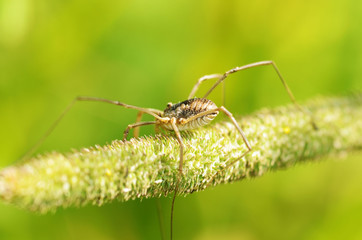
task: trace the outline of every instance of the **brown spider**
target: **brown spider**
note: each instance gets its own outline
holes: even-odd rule
[[[213,102],[206,98],[216,87],[226,79],[228,75],[242,70],[258,66],[268,65],[272,65],[280,79],[291,100],[300,111],[308,113],[298,104],[276,65],[273,61],[260,61],[231,69],[223,74],[214,74],[201,77],[194,86],[186,101],[175,104],[169,103],[164,111],[150,108],[144,108],[127,104],[120,102],[101,98],[80,96],[76,98],[72,102],[35,146],[23,157],[23,159],[32,154],[35,150],[55,128],[58,123],[73,105],[76,101],[95,101],[108,103],[139,111],[136,122],[127,126],[122,139],[126,140],[130,130],[134,128],[134,137],[138,137],[138,127],[148,125],[154,125],[162,128],[166,130],[174,131],[180,146],[179,169],[179,175],[176,184],[172,201],[171,212],[171,240],[173,232],[173,212],[175,199],[177,194],[181,176],[183,173],[183,166],[184,144],[179,131],[195,129],[205,125],[212,121],[217,116],[219,112],[223,112],[226,116],[230,118],[236,129],[240,134],[248,150],[237,159],[229,163],[223,170],[237,162],[248,153],[252,150],[252,148],[244,133],[231,113],[223,106],[219,107]],[[203,81],[216,78],[219,79],[215,83],[202,98],[193,98],[196,92]],[[141,116],[146,113],[155,117],[155,121],[149,121],[141,122]],[[311,115],[311,123],[316,130],[317,128]],[[210,184],[219,172],[218,171],[209,182]]]

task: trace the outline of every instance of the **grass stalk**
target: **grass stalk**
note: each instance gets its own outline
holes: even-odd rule
[[[100,205],[115,200],[126,201],[138,198],[147,198],[165,196],[174,191],[178,173],[179,145],[173,133],[164,136],[144,137],[124,142],[117,140],[108,145],[85,148],[65,154],[54,152],[37,156],[24,163],[13,165],[0,170],[0,201],[30,210],[43,213],[55,210],[60,207],[81,206],[88,204]],[[231,167],[221,172],[214,178],[212,185],[228,183],[242,179],[260,176],[269,171],[290,167],[301,161],[314,161],[323,156],[329,155],[333,156],[357,150],[362,148],[362,93],[348,96],[331,98],[322,97],[306,102],[303,106],[311,111],[319,128],[316,132],[310,123],[310,116],[304,114],[292,105],[285,106],[274,109],[264,109],[245,117],[237,117],[238,122],[246,134],[253,148],[252,152],[241,159]],[[225,118],[225,120],[192,132],[181,133],[185,144],[183,175],[177,193],[184,195],[205,189],[210,179],[230,162],[240,157],[247,149],[232,123]]]

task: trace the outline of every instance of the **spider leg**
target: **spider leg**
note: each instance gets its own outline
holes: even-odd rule
[[[127,139],[128,134],[130,130],[130,129],[137,128],[141,126],[149,125],[153,124],[157,124],[157,122],[155,121],[149,121],[147,122],[140,122],[132,124],[129,124],[124,132],[123,139],[123,141],[126,141]]]
[[[136,123],[140,122],[144,113],[145,112],[140,111],[140,113],[139,111],[136,118],[136,122],[134,123]],[[135,127],[133,134],[134,137],[137,138],[138,138],[139,134],[139,127]],[[158,124],[155,124],[155,132],[157,135],[160,131],[159,126]],[[156,109],[151,109],[154,110]],[[157,109],[156,111],[158,111]]]
[[[259,61],[261,62],[257,62],[238,67],[232,69],[224,73],[222,77],[220,77],[218,81],[214,84],[204,96],[203,98],[205,98],[222,82],[231,74],[242,70],[259,66],[270,65],[272,65],[283,85],[288,94],[291,101],[293,102],[297,109],[298,109],[304,113],[309,115],[311,119],[311,123],[314,129],[317,130],[318,128],[316,123],[315,123],[313,115],[307,110],[303,108],[297,103],[293,94],[280,72],[276,64],[272,61]]]
[[[144,113],[145,112],[140,112],[142,111],[138,112],[136,119],[136,122],[134,123],[139,123],[141,120]],[[135,127],[133,131],[133,136],[136,138],[138,138],[140,129],[138,128],[140,127]]]
[[[179,173],[178,175],[176,184],[172,201],[171,210],[171,218],[170,239],[172,240],[173,232],[173,215],[175,199],[177,194],[181,178],[181,177],[183,173],[183,160],[184,148],[184,144],[180,134],[180,132],[177,126],[176,125],[176,119],[172,117],[170,121],[178,141],[180,145],[180,152],[179,169]]]
[[[159,134],[160,133],[160,129],[158,124],[156,124],[155,127],[155,134]]]
[[[227,116],[228,116],[240,134],[248,150],[244,153],[237,159],[227,164],[222,170],[218,170],[216,174],[209,180],[206,186],[207,187],[210,185],[215,178],[221,171],[226,169],[238,161],[248,153],[252,150],[252,148],[245,134],[242,130],[233,116],[224,106],[222,106],[217,108],[206,111],[195,115],[187,119],[182,123],[185,124],[190,121],[194,120],[197,118],[208,115],[209,114],[221,111],[222,112]]]
[[[211,114],[216,112],[221,111],[229,117],[238,131],[242,137],[245,144],[249,150],[249,151],[251,150],[251,146],[244,133],[240,127],[237,123],[235,119],[231,113],[223,106],[217,108],[202,112],[191,117],[187,119],[182,123],[185,124],[200,117]]]
[[[24,154],[20,159],[19,161],[24,161],[30,157],[36,150],[45,140],[53,131],[66,114],[67,114],[76,102],[83,101],[88,101],[103,102],[120,106],[131,109],[134,109],[139,111],[145,113],[149,114],[153,116],[157,119],[162,120],[162,117],[160,117],[162,111],[156,109],[148,108],[143,108],[135,106],[130,105],[116,101],[101,98],[93,97],[80,96],[73,99],[73,100],[60,115],[53,123],[41,138],[40,138],[36,144],[31,147],[29,151]]]
[[[229,168],[229,167],[233,165],[241,159],[252,150],[252,148],[245,134],[240,127],[231,113],[223,106],[222,106],[217,109],[221,111],[230,118],[237,130],[240,134],[242,137],[244,142],[248,149],[248,150],[241,155],[241,156],[227,164],[223,169],[219,169],[212,177],[208,182],[206,186],[207,187],[209,187],[212,183],[213,181],[220,172],[225,170]]]
[[[117,101],[102,98],[94,97],[87,97],[81,96],[74,99],[77,101],[90,101],[103,102],[107,103],[124,107],[130,109],[134,109],[151,115],[160,120],[163,119],[160,117],[160,113],[161,115],[162,111],[156,109],[148,108],[144,108],[136,106],[130,105]]]
[[[201,83],[205,81],[206,80],[218,78],[220,78],[224,75],[220,74],[212,74],[210,75],[206,75],[198,79],[197,83],[194,86],[188,97],[188,99],[190,99],[194,97],[196,92],[198,89]]]

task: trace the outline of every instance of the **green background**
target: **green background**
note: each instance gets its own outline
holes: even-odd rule
[[[112,1],[0,0],[0,168],[12,164],[37,141],[75,96],[82,95],[104,97],[139,106],[164,109],[167,103],[185,100],[197,78],[206,74],[221,73],[234,67],[261,60],[275,60],[299,102],[320,95],[339,95],[362,89],[362,0],[329,1],[325,0],[303,1],[236,1],[182,1],[142,0]],[[287,170],[270,173],[258,179],[221,186],[177,200],[175,212],[175,239],[362,239],[362,199],[361,152],[344,157],[328,157],[317,163],[306,163]],[[117,202],[100,207],[88,206],[81,208],[62,209],[53,214],[41,216],[0,203],[0,239],[160,239],[155,199],[123,203]],[[121,138],[124,128],[135,120],[135,112],[106,104],[81,102],[76,105],[38,151],[68,151],[72,148],[108,143]],[[226,82],[226,107],[236,115],[251,113],[257,109],[290,103],[272,67],[260,67],[235,74]],[[163,197],[161,201],[168,236],[170,197]],[[220,88],[209,97],[220,105]],[[143,127],[141,133],[153,135],[153,128]],[[206,83],[200,90],[199,97],[211,85]]]

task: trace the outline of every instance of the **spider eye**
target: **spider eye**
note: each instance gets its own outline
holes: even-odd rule
[[[170,101],[167,105],[167,108],[169,108],[173,105],[172,104]]]

